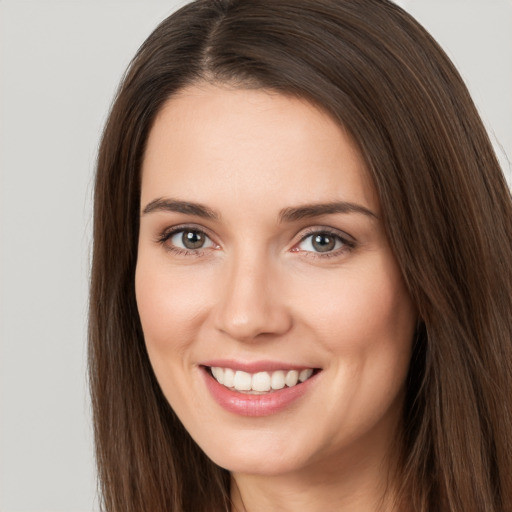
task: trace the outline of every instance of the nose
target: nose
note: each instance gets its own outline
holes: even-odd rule
[[[219,292],[219,296],[214,317],[216,328],[223,333],[234,339],[245,342],[282,335],[289,331],[292,325],[292,317],[287,307],[283,288],[279,285],[282,281],[282,276],[271,262],[263,256],[258,257],[254,255],[246,258],[240,256],[227,266],[226,273]]]

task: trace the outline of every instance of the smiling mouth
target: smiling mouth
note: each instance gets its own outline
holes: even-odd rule
[[[266,394],[281,390],[281,389],[294,387],[301,384],[309,379],[319,371],[319,369],[307,368],[300,370],[280,370],[268,372],[264,371],[253,373],[228,368],[216,367],[205,367],[208,372],[218,383],[231,390],[246,394]]]

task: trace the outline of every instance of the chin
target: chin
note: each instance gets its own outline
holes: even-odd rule
[[[296,429],[287,428],[283,431],[279,432],[270,428],[265,428],[260,431],[246,428],[235,431],[218,433],[210,432],[195,437],[199,446],[212,461],[221,467],[233,473],[270,476],[276,476],[297,471],[309,465],[317,451],[307,439],[311,441],[312,433],[299,434]]]
[[[250,452],[243,456],[239,453],[229,454],[225,454],[214,453],[211,458],[216,464],[234,474],[243,474],[265,476],[279,476],[284,474],[296,472],[307,465],[305,461],[300,457],[285,453],[279,454],[273,453],[272,451],[260,448]]]

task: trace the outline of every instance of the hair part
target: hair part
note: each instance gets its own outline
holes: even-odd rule
[[[388,0],[200,0],[187,5],[163,21],[140,48],[121,83],[104,132],[98,158],[94,203],[94,243],[90,301],[89,362],[97,457],[104,509],[110,512],[230,510],[230,474],[210,461],[186,432],[162,394],[149,363],[137,310],[134,285],[140,206],[140,172],[146,144],[155,117],[168,99],[188,85],[205,82],[271,90],[303,98],[317,105],[348,130],[360,148],[380,198],[388,238],[420,317],[408,379],[401,437],[400,498],[418,512],[499,512],[512,510],[512,400],[512,199],[486,132],[462,79],[437,43],[409,15]]]

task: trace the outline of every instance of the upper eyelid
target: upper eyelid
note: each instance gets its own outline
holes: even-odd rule
[[[182,224],[184,225],[179,225],[168,227],[164,229],[159,232],[159,239],[166,239],[173,235],[182,231],[194,231],[202,233],[212,240],[214,238],[209,230],[205,227],[193,224]]]
[[[351,235],[342,230],[330,227],[324,226],[314,226],[316,227],[306,228],[305,232],[303,231],[299,232],[299,242],[312,235],[317,234],[325,233],[337,236],[341,239],[352,243],[356,243],[356,239]]]

